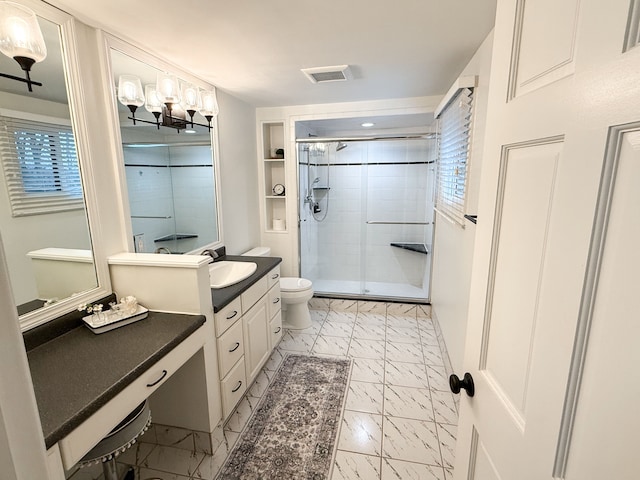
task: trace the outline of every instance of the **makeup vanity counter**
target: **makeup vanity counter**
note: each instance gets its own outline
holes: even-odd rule
[[[206,322],[204,316],[150,312],[147,318],[111,331],[96,335],[82,325],[29,351],[28,358],[47,449],[67,435],[119,393]]]
[[[46,447],[59,449],[64,468],[70,468],[136,406],[147,398],[203,347],[211,331],[205,327],[206,316],[200,315],[165,313],[149,311],[148,317],[131,324],[97,335],[92,332],[73,314],[54,321],[43,332],[31,331],[24,334],[28,359]]]

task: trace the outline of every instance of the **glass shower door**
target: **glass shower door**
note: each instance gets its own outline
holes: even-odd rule
[[[368,145],[364,209],[363,250],[363,293],[370,296],[425,301],[429,299],[429,287],[432,229],[434,164],[431,159],[433,140],[390,140],[373,142]]]
[[[299,175],[300,258],[301,276],[312,281],[317,295],[335,296],[349,298],[365,298],[424,301],[428,300],[433,203],[433,140],[362,140],[346,142],[330,142],[320,145],[311,142],[298,145]]]

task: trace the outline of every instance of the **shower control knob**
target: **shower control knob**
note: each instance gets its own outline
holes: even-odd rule
[[[473,397],[475,392],[475,389],[473,379],[470,373],[466,372],[462,380],[460,380],[458,376],[454,374],[449,377],[449,385],[451,390],[454,394],[458,394],[462,388],[465,390],[468,396]]]

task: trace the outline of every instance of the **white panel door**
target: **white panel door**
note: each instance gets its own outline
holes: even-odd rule
[[[492,480],[638,478],[634,464],[640,418],[635,412],[640,392],[640,350],[635,346],[640,330],[634,297],[640,293],[640,213],[640,48],[637,41],[640,16],[636,2],[603,0],[554,2],[550,1],[498,0],[485,146],[464,366],[476,382],[474,397],[462,393],[454,479]]]

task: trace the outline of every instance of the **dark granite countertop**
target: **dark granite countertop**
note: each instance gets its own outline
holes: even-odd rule
[[[227,255],[219,259],[222,260],[232,261],[255,262],[257,265],[257,269],[249,278],[230,286],[218,289],[211,289],[214,312],[218,312],[230,303],[242,293],[247,290],[268,272],[281,263],[282,259],[279,257],[259,257],[247,256]]]
[[[30,349],[27,353],[46,446],[50,448],[98,410],[207,321],[203,315],[193,315],[150,312],[148,317],[132,324],[97,335],[82,325],[70,329],[65,333]]]

